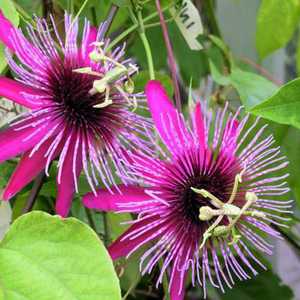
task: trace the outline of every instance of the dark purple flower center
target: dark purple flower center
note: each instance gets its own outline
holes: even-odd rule
[[[199,220],[199,209],[203,206],[209,206],[215,208],[210,202],[208,198],[204,198],[203,196],[196,193],[190,188],[193,187],[199,189],[204,189],[208,191],[222,201],[225,202],[228,200],[232,186],[230,183],[233,179],[224,177],[221,173],[216,173],[211,176],[194,174],[195,175],[187,180],[186,184],[181,193],[182,205],[184,214],[192,223],[196,224],[200,224],[202,221]]]
[[[65,120],[69,123],[78,127],[87,126],[94,126],[98,124],[106,113],[113,108],[108,107],[102,108],[101,109],[92,107],[104,101],[105,95],[104,93],[100,94],[90,95],[89,91],[91,90],[94,80],[100,78],[86,74],[81,74],[74,72],[74,70],[83,66],[67,61],[64,62],[60,61],[58,62],[54,62],[48,72],[48,84],[47,89],[52,101],[58,104],[56,110],[62,115],[64,115]]]
[[[237,162],[230,164],[230,168],[224,168],[219,160],[225,157],[217,157],[214,159],[210,159],[206,166],[199,165],[199,160],[193,160],[199,154],[195,153],[189,153],[178,159],[174,165],[170,166],[170,170],[173,175],[168,179],[168,183],[166,189],[171,201],[176,205],[173,206],[175,214],[179,214],[180,218],[184,217],[187,221],[197,225],[202,226],[204,222],[199,219],[199,211],[201,207],[206,206],[216,209],[212,204],[210,199],[203,196],[193,191],[191,188],[203,189],[209,192],[220,200],[225,203],[228,201],[231,195],[236,175],[240,172],[239,166]],[[193,174],[188,170],[192,165]],[[239,195],[237,195],[237,202],[239,198]]]

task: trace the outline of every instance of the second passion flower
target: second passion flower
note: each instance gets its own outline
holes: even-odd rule
[[[119,186],[123,194],[112,195],[105,190],[98,190],[98,197],[88,193],[84,198],[84,204],[90,208],[136,213],[138,218],[132,221],[132,226],[108,248],[113,259],[129,255],[147,243],[149,247],[141,257],[140,267],[143,274],[151,272],[162,259],[161,271],[156,284],[161,284],[165,271],[169,276],[171,300],[184,299],[185,281],[190,271],[193,284],[199,283],[203,288],[205,295],[208,278],[212,285],[224,291],[224,285],[232,287],[236,278],[240,280],[248,279],[257,274],[256,267],[266,268],[254,253],[253,248],[267,254],[272,254],[272,246],[265,238],[266,234],[278,238],[281,236],[272,226],[284,226],[288,218],[281,215],[290,213],[291,201],[283,201],[283,195],[289,191],[285,180],[288,175],[284,170],[288,163],[274,144],[273,136],[263,137],[265,126],[259,129],[258,118],[253,124],[249,124],[249,114],[240,120],[240,109],[234,114],[227,112],[227,107],[218,110],[215,115],[204,109],[197,103],[191,115],[191,124],[186,123],[183,118],[172,105],[160,83],[156,81],[150,81],[147,86],[146,93],[150,110],[157,129],[165,147],[160,147],[156,140],[152,139],[157,148],[158,158],[136,152],[131,155],[131,167],[136,178],[131,186]]]

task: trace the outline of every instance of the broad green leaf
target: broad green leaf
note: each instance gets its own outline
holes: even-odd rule
[[[231,84],[235,87],[239,94],[242,102],[246,107],[248,109],[260,103],[268,97],[272,95],[278,88],[272,82],[261,76],[254,73],[248,72],[237,68],[233,68],[230,78]]]
[[[6,18],[11,21],[14,26],[18,26],[19,24],[19,16],[17,11],[13,3],[13,1],[9,0],[0,0],[0,8]],[[5,57],[5,53],[4,51],[5,47],[1,42],[0,47],[0,72],[1,74],[7,65],[6,59]]]
[[[276,123],[271,123],[271,129],[275,136],[276,143],[280,145],[282,150],[283,154],[287,156],[288,160],[291,162],[288,166],[286,171],[290,174],[288,180],[289,186],[292,190],[293,195],[290,195],[290,199],[296,199],[298,207],[300,207],[300,184],[299,186],[300,170],[299,166],[300,164],[300,131],[292,126],[283,125]]]
[[[287,42],[291,39],[294,32],[297,26],[299,18],[299,14],[300,4],[298,0],[262,0],[259,10],[257,18],[257,24],[256,43],[259,55],[263,58],[272,52],[286,45]]]
[[[0,244],[0,283],[5,300],[51,300],[55,299],[74,300],[102,300],[121,299],[119,284],[113,265],[106,250],[96,235],[88,226],[74,218],[64,219],[57,216],[51,216],[42,212],[37,211],[24,215],[16,220]]]
[[[300,97],[299,93],[300,89],[300,78],[298,78],[289,82],[285,85],[280,88],[276,93],[266,100],[260,104],[252,108],[251,111],[254,114],[281,124],[285,124],[294,126],[300,129]]]
[[[271,271],[267,271],[261,273],[257,276],[250,280],[239,282],[241,281],[237,281],[233,289],[227,289],[225,294],[220,298],[223,300],[233,300],[237,299],[250,300],[270,300],[281,299],[288,300],[293,299],[293,291],[288,286],[283,284],[279,277]]]

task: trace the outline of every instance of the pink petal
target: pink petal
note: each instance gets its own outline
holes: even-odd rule
[[[45,157],[45,154],[49,148],[54,139],[55,138],[51,138],[43,144],[37,152],[36,152],[30,157],[31,150],[30,150],[24,154],[13,174],[10,179],[3,193],[3,200],[9,200],[17,193],[22,189],[40,173],[45,167],[47,161],[47,157]],[[54,159],[62,148],[57,147],[56,152],[55,150]]]
[[[138,228],[146,226],[156,221],[158,217],[152,217],[134,224],[124,233],[115,241],[109,246],[108,250],[110,255],[113,260],[126,256],[138,245],[143,243],[143,241],[149,237],[157,231],[157,228],[154,226],[139,237],[135,238],[136,239],[124,238],[125,237],[132,232]]]
[[[202,144],[204,149],[208,147],[206,147],[205,133],[205,125],[204,120],[201,109],[201,105],[199,101],[196,105],[194,112],[194,129],[196,132],[200,146]]]
[[[37,128],[33,127],[29,127],[21,130],[16,130],[17,126],[13,126],[0,132],[0,163],[4,161],[20,154],[30,149],[39,142],[52,127],[49,123],[44,123],[46,124],[41,125]],[[28,125],[29,121],[23,123]]]
[[[182,149],[185,145],[193,142],[192,138],[185,125],[185,123],[181,117],[181,116],[174,107],[168,97],[166,92],[160,82],[152,80],[147,83],[146,89],[146,94],[148,102],[148,105],[157,129],[161,137],[171,152],[175,152],[180,149]]]
[[[0,96],[7,98],[19,104],[32,109],[39,108],[42,106],[40,100],[35,103],[32,100],[28,99],[24,93],[40,96],[44,94],[43,93],[35,89],[30,87],[11,79],[0,76]]]
[[[56,213],[63,217],[67,216],[69,212],[75,191],[75,185],[73,173],[73,161],[75,145],[75,141],[76,135],[74,135],[73,141],[72,141],[62,165],[61,183],[57,182],[57,188],[58,190],[55,209],[56,209]],[[80,156],[81,151],[79,151],[76,160],[76,177],[78,178],[81,172],[82,168],[82,164],[81,155]]]
[[[27,53],[39,53],[39,57],[43,57],[43,60],[47,61],[47,57],[42,53],[40,49],[36,47],[25,38],[22,32],[11,23],[3,14],[0,9],[0,40],[13,52],[17,52],[18,57],[29,66],[34,69],[33,67],[40,68],[39,64],[35,63],[35,60]]]
[[[12,31],[16,30],[15,29],[15,28],[11,23],[3,14],[1,10],[0,11],[0,40],[9,48],[13,51],[14,51],[14,47],[11,39]]]
[[[145,201],[151,198],[145,192],[143,188],[138,187],[134,186],[130,186],[120,185],[119,187],[120,193],[116,188],[112,188],[113,195],[110,191],[103,189],[97,190],[97,197],[91,192],[87,194],[83,197],[83,201],[84,205],[90,208],[102,211],[114,211],[118,210],[118,204],[133,202]]]
[[[184,300],[185,291],[184,284],[187,274],[187,272],[185,272],[184,276],[181,275],[182,272],[177,269],[177,265],[176,263],[173,267],[173,271],[171,272],[174,272],[173,279],[170,286],[170,296],[171,300]],[[180,293],[179,292],[179,287],[183,284],[183,287]],[[183,283],[182,282],[183,280]]]

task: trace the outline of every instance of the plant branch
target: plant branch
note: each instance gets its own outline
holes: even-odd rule
[[[176,106],[178,111],[181,112],[181,102],[180,91],[177,78],[176,65],[176,63],[172,47],[170,40],[166,23],[161,9],[160,0],[156,0],[156,6],[159,16],[163,34],[164,39],[168,55],[169,66],[170,68],[173,84],[174,85],[175,99]]]

